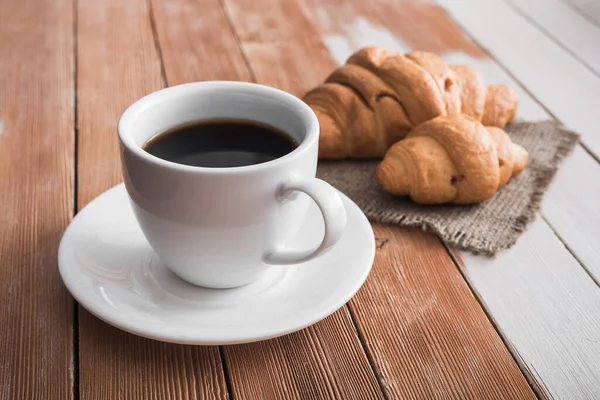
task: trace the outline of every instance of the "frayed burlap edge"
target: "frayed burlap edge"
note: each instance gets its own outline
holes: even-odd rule
[[[539,212],[544,195],[551,183],[562,161],[572,152],[579,141],[580,135],[566,128],[561,124],[554,121],[524,122],[515,120],[515,124],[531,124],[535,125],[546,123],[550,124],[562,133],[553,157],[548,164],[548,169],[535,172],[533,190],[526,205],[520,216],[516,218],[509,228],[515,234],[503,241],[493,242],[480,237],[476,237],[465,231],[449,232],[445,229],[442,222],[428,221],[426,216],[418,215],[398,215],[394,210],[381,210],[371,205],[365,205],[362,209],[370,221],[382,223],[393,224],[420,229],[426,232],[431,232],[437,235],[447,244],[460,250],[466,250],[472,253],[493,256],[515,244],[520,236],[526,229],[529,224],[535,220]]]
[[[537,176],[535,189],[521,217],[517,219],[511,228],[516,234],[512,239],[500,244],[489,242],[475,246],[472,237],[463,232],[456,232],[450,236],[442,227],[427,221],[423,221],[423,217],[413,217],[405,215],[396,219],[385,212],[380,212],[376,221],[384,223],[400,223],[404,226],[418,228],[424,231],[435,233],[447,244],[461,250],[467,250],[474,254],[482,254],[493,257],[503,250],[511,247],[515,244],[519,237],[526,229],[529,223],[533,222],[536,218],[541,206],[541,202],[557,171],[560,164],[574,149],[579,141],[580,135],[567,129],[563,125],[551,122],[558,125],[559,129],[565,133],[562,137],[552,162],[554,168],[539,172]],[[376,215],[375,210],[369,210],[367,214]],[[522,121],[514,121],[522,123]]]

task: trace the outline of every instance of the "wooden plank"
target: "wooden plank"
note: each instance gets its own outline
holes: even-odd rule
[[[600,397],[600,290],[565,248],[560,241],[542,220],[537,220],[514,247],[503,253],[501,259],[491,259],[463,253],[464,267],[470,282],[502,331],[510,346],[514,348],[535,380],[543,383],[543,391],[552,398],[563,399],[591,399]]]
[[[392,398],[438,398],[452,396],[456,398],[488,396],[492,398],[534,398],[533,394],[519,370],[444,249],[434,237],[413,231],[375,226],[376,232],[387,240],[384,249],[379,250],[373,271],[365,286],[351,302],[359,329],[364,337],[364,341],[378,371],[379,377],[387,395]],[[336,64],[323,52],[319,34],[306,20],[317,21],[316,13],[331,21],[347,21],[348,5],[359,2],[322,2],[323,8],[314,2],[302,2],[302,11],[306,17],[289,2],[281,12],[275,3],[248,4],[231,0],[226,3],[250,64],[257,76],[263,77],[267,82],[297,94],[320,82]],[[294,83],[289,81],[290,68],[293,72]],[[451,315],[446,313],[452,309],[461,311]],[[287,60],[293,60],[293,66],[288,67]],[[437,281],[440,285],[431,285],[428,281]],[[467,340],[460,332],[469,332]],[[264,383],[260,387],[271,388],[269,384]],[[267,25],[270,29],[259,29]]]
[[[551,187],[542,204],[543,215],[565,244],[584,266],[596,281],[600,283],[600,247],[597,242],[600,235],[600,183],[600,164],[579,146],[570,158],[566,160],[564,166],[559,170]]]
[[[313,0],[299,0],[304,12],[315,22],[321,37],[338,64],[342,64],[351,52],[359,48],[369,46],[378,46],[397,51],[408,51],[412,48],[425,50],[439,54],[445,54],[459,52],[476,59],[485,58],[485,53],[467,38],[454,25],[443,10],[430,2],[403,1],[401,7],[393,1],[384,1],[366,2],[334,0],[329,1]]]
[[[482,50],[457,28],[442,9],[431,2],[423,1],[405,1],[402,7],[395,7],[392,1],[381,0],[369,3],[355,3],[337,0],[325,2],[320,0],[301,0],[304,10],[317,25],[322,39],[337,64],[343,64],[351,53],[362,47],[379,46],[395,51],[405,53],[415,49],[439,53],[447,63],[465,63],[475,67],[483,76],[486,82],[508,84],[516,90],[520,97],[519,117],[531,120],[542,120],[550,118],[549,114],[508,74],[496,63],[488,58]],[[404,22],[399,25],[398,20]]]
[[[296,399],[300,400],[317,399],[379,399],[383,397],[372,370],[369,366],[365,354],[358,341],[357,334],[348,314],[346,307],[319,323],[299,332],[273,340],[251,344],[225,347],[224,352],[230,374],[234,398],[247,399]]]
[[[309,399],[329,397],[370,399],[380,398],[382,394],[346,310],[344,309],[310,328],[281,338],[252,344],[223,347],[234,398],[248,399],[293,398]],[[228,23],[227,16],[218,0],[204,0],[200,2],[187,0],[165,1],[155,0],[153,4],[162,53],[165,59],[165,70],[169,83],[211,79],[252,80],[252,75],[236,42],[236,37]],[[269,72],[259,67],[256,71],[259,83],[266,83]],[[257,31],[265,32],[262,21],[257,21]],[[214,37],[214,31],[222,32],[217,42]],[[285,82],[288,77],[279,75],[280,82]],[[273,69],[279,62],[275,60],[269,68]],[[212,22],[210,24],[198,24],[200,20]],[[276,36],[283,32],[269,31]],[[264,50],[267,46],[257,46]]]
[[[576,10],[583,16],[589,20],[599,25],[600,25],[600,4],[595,0],[563,0],[570,5]]]
[[[168,83],[171,86],[189,82],[205,80],[227,80],[252,81],[253,78],[239,47],[235,34],[222,9],[215,0],[189,0],[165,1],[153,0],[153,6],[156,24],[156,29],[163,58],[164,66]],[[218,31],[218,38],[214,33]]]
[[[161,76],[160,61],[156,51],[150,23],[150,16],[144,0],[136,0],[122,4],[118,1],[96,2],[78,2],[78,74],[77,78],[78,120],[78,209],[80,209],[99,194],[122,181],[121,165],[118,156],[118,140],[116,128],[120,115],[132,102],[149,93],[163,87]]]
[[[82,399],[110,399],[114,398],[133,399],[228,399],[228,394],[218,347],[175,345],[146,339],[126,333],[100,321],[88,312],[81,312],[80,321],[80,386]]]
[[[259,2],[248,0],[225,0],[224,6],[233,24],[234,28],[257,82],[279,88],[299,96],[323,80],[330,72],[333,64],[326,48],[308,19],[301,12],[297,3],[278,0],[267,0]]]
[[[580,369],[584,351],[597,354],[593,346],[586,343],[579,345],[566,340],[556,346],[556,354],[574,354],[564,362],[538,356],[545,351],[545,342],[538,340],[547,334],[548,322],[536,310],[536,304],[541,303],[549,309],[565,307],[563,298],[553,295],[553,286],[547,283],[547,275],[550,274],[574,287],[580,287],[575,293],[583,292],[582,297],[595,297],[598,289],[592,285],[581,269],[577,270],[577,262],[562,248],[561,257],[555,260],[551,257],[536,260],[537,265],[534,270],[522,263],[512,263],[511,259],[529,259],[532,246],[543,249],[562,246],[554,236],[543,234],[550,229],[540,220],[544,228],[528,231],[516,247],[511,250],[514,254],[510,259],[502,255],[489,262],[504,274],[504,285],[496,286],[497,275],[480,270],[477,263],[468,257],[465,272],[468,278],[473,273],[478,273],[477,280],[471,280],[471,285],[485,298],[497,299],[496,303],[485,303],[493,318],[500,312],[503,317],[497,320],[505,338],[511,343],[515,355],[545,395],[560,397],[566,390],[545,382],[551,382],[557,374],[563,376],[561,384],[575,385],[577,365]],[[594,269],[598,264],[598,252],[595,240],[600,234],[600,220],[595,206],[600,198],[600,191],[594,183],[582,181],[586,175],[597,176],[600,172],[598,165],[585,151],[578,149],[562,168],[546,196],[543,206],[544,215],[583,262]],[[362,9],[354,10],[354,14],[341,19],[333,17],[336,6],[328,2],[316,10],[314,18],[324,27],[325,42],[334,47],[331,52],[343,62],[352,51],[361,46],[377,45],[382,37],[392,50],[407,51],[409,42],[421,49],[435,50],[430,41],[443,40],[443,36],[419,31],[419,26],[432,25],[436,20],[424,13],[420,20],[409,11],[410,7],[397,8],[397,14],[388,16],[389,20],[404,21],[413,21],[414,29],[410,30],[411,38],[399,37],[398,24],[384,25],[364,23],[370,11]],[[476,58],[464,54],[454,45],[443,57],[450,62],[465,62],[478,68],[488,82],[504,82],[520,90],[521,101],[519,116],[528,120],[546,119],[550,116],[501,68],[491,60]],[[570,332],[572,328],[570,319],[553,319],[549,322],[557,329]],[[536,302],[528,298],[529,284],[541,288]],[[504,329],[505,324],[516,326],[523,320],[529,320],[528,330]],[[576,273],[563,268],[560,262],[566,258]],[[498,304],[507,299],[512,299],[512,307],[500,308]],[[523,282],[524,268],[530,276],[528,282]],[[375,10],[380,6],[371,2]],[[335,23],[340,25],[336,28],[331,26]],[[586,312],[593,312],[588,306]],[[429,23],[424,18],[432,18]],[[579,307],[578,303],[571,307]]]
[[[122,180],[121,176],[116,127],[120,115],[129,104],[144,95],[162,87],[160,58],[155,47],[148,4],[143,0],[122,1],[113,0],[100,2],[78,2],[78,106],[79,158],[78,181],[79,207],[83,206],[98,194]],[[193,347],[167,344],[141,338],[115,329],[80,308],[80,380],[81,398],[146,398],[151,399],[228,398],[218,347]]]
[[[339,63],[345,62],[350,53],[363,46],[378,45],[384,42],[386,47],[396,51],[405,52],[410,50],[407,42],[419,49],[434,51],[443,48],[454,61],[461,62],[466,58],[481,64],[488,73],[486,78],[495,78],[502,82],[510,80],[509,76],[493,73],[498,71],[497,67],[490,61],[455,52],[464,51],[482,58],[484,53],[477,49],[472,49],[475,45],[461,35],[443,13],[420,10],[421,4],[427,10],[431,9],[430,4],[406,2],[404,7],[391,10],[385,2],[336,2],[313,0],[303,2],[304,10],[311,19],[316,22],[324,41]],[[401,322],[410,317],[410,311],[397,312],[406,302],[404,292],[387,296],[392,304],[387,310],[395,310],[371,319],[375,312],[368,307],[369,301],[362,301],[364,292],[369,293],[369,297],[380,297],[383,286],[371,289],[371,282],[380,280],[386,282],[388,287],[393,285],[396,275],[393,271],[381,272],[384,266],[373,271],[371,279],[351,303],[351,307],[363,307],[357,314],[357,321],[359,328],[368,329],[372,332],[388,329],[387,335],[366,333],[366,337],[373,336],[384,340],[373,340],[370,350],[376,360],[378,354],[389,371],[388,376],[399,376],[410,373],[410,367],[414,368],[414,362],[399,359],[391,364],[387,357],[391,347],[399,348],[406,337],[399,337],[396,327],[405,325]],[[449,277],[456,273],[452,268],[442,268],[437,265],[448,265],[443,249],[434,258],[436,262],[418,256],[423,253],[423,244],[429,237],[413,239],[421,233],[400,231],[403,234],[396,234],[395,244],[402,240],[402,247],[406,246],[406,241],[415,241],[411,247],[411,251],[402,251],[401,255],[393,254],[388,257],[403,259],[406,265],[435,264],[437,269],[428,272],[434,275],[445,274]],[[435,391],[440,388],[419,385],[417,381],[414,386],[406,385],[400,393],[408,397],[409,393],[417,398],[430,398],[441,393]],[[520,372],[505,351],[504,357],[498,365],[488,365],[488,372],[499,365],[511,378],[499,384],[499,388],[512,378],[519,380]],[[493,339],[491,347],[482,352],[475,349],[482,344],[467,344],[466,351],[484,358],[486,354],[502,351],[495,347]],[[529,98],[524,98],[531,114],[541,118],[545,116],[544,111]],[[418,282],[425,275],[415,274],[413,282],[403,284],[426,288],[430,286],[429,281]],[[400,30],[397,26],[406,26],[392,21],[410,21],[412,29]],[[454,306],[449,303],[435,310],[443,314],[447,310],[451,310]],[[471,309],[466,305],[459,308],[473,311],[472,317],[476,320],[478,307]],[[418,346],[413,343],[407,346],[413,354],[418,352]],[[444,292],[450,289],[442,286],[432,290],[431,295],[437,291]],[[460,293],[451,303],[464,301]],[[482,388],[473,386],[468,389],[473,394]],[[422,299],[412,300],[426,303],[428,294],[424,294]],[[437,25],[440,30],[421,31]],[[519,392],[526,397],[528,392],[521,387]],[[387,261],[381,264],[389,267],[395,263]],[[440,364],[446,363],[453,365],[451,361],[441,359]],[[482,371],[481,382],[485,382],[485,372]],[[494,371],[490,376],[503,376]],[[465,371],[455,373],[460,376],[465,375]],[[443,37],[451,38],[449,42],[444,42]],[[495,392],[488,387],[481,390]],[[480,331],[472,328],[462,328],[466,330]],[[436,250],[438,245],[429,243]],[[382,277],[374,277],[375,274],[382,274]],[[443,343],[448,337],[438,340]],[[422,326],[432,325],[430,321]],[[435,253],[428,249],[427,254]],[[339,10],[343,10],[341,18]],[[382,232],[378,236],[386,236]],[[466,325],[470,323],[460,321]],[[396,35],[405,35],[400,38]],[[487,332],[481,335],[491,334]]]
[[[0,1],[0,380],[0,399],[51,398],[69,399],[73,397],[73,301],[60,280],[57,263],[57,250],[62,233],[73,215],[74,141],[73,14],[71,1],[59,0],[38,1],[34,13],[29,3],[17,0]]]
[[[534,399],[534,395],[524,377],[452,262],[448,254],[435,237],[415,230],[376,226],[376,234],[381,240],[376,260],[376,267],[363,289],[349,304],[355,314],[358,328],[367,339],[367,345],[391,398],[432,399],[452,398]]]
[[[385,44],[390,49],[402,52],[410,51],[409,43],[416,48],[432,51],[444,46],[443,57],[449,62],[466,63],[476,67],[482,74],[487,82],[505,83],[519,91],[520,98],[519,117],[528,120],[546,119],[551,118],[538,103],[510,76],[495,62],[470,49],[472,42],[462,43],[447,25],[450,21],[435,12],[413,11],[420,8],[429,9],[426,2],[408,2],[390,12],[386,1],[352,4],[347,1],[343,4],[312,0],[305,0],[305,11],[317,24],[331,52],[339,63],[344,62],[351,52],[362,46]],[[595,182],[583,181],[586,177],[600,175],[600,167],[591,156],[581,149],[577,149],[575,153],[565,162],[543,202],[543,214],[570,248],[593,273],[597,273],[599,264],[598,247],[595,238],[600,237],[600,221],[596,205],[600,197],[600,190]],[[556,371],[567,376],[572,367],[571,363],[551,365],[544,359],[531,357],[532,350],[537,348],[528,331],[504,331],[504,337],[514,345],[514,355],[526,370],[537,370],[539,374],[531,375],[546,396],[556,395],[545,387],[543,382],[554,379],[549,371]],[[572,274],[555,264],[551,258],[544,258],[538,271],[537,284],[544,287],[547,297],[540,300],[547,305],[561,307],[562,299],[551,295],[553,288],[545,286],[546,274],[550,273],[575,286],[581,284],[586,296],[595,296],[597,288],[588,285],[585,276]],[[506,286],[498,290],[493,290],[496,277],[481,272],[476,282],[471,282],[475,289],[491,297],[504,298],[518,298],[526,302],[528,288],[522,285]],[[528,318],[538,322],[529,324],[536,338],[543,337],[545,322],[532,312],[524,314],[519,305],[509,312],[506,308],[504,317],[517,319]],[[506,274],[506,282],[519,282],[524,266],[520,263],[512,264],[501,255],[493,263]],[[557,246],[556,238],[542,235],[536,229],[520,240],[536,243],[540,248]],[[581,349],[573,348],[568,341],[562,343],[559,352],[580,354]],[[526,245],[513,249],[527,259],[530,247]],[[398,21],[410,21],[411,29],[400,30]],[[431,26],[441,26],[441,34],[434,30],[424,31]],[[488,308],[493,318],[498,309]],[[342,18],[338,18],[340,7],[344,10]],[[444,37],[454,37],[447,44]],[[471,268],[464,272],[470,277]],[[577,264],[572,256],[569,262]],[[536,308],[528,302],[530,310]],[[380,10],[387,10],[383,16]],[[522,349],[525,345],[534,347]]]
[[[564,49],[570,52],[582,62],[598,74],[600,74],[600,53],[597,48],[600,42],[600,25],[595,25],[566,4],[559,0],[545,0],[542,8],[537,0],[507,0],[512,7],[516,9],[546,35],[562,45]]]
[[[550,39],[508,5],[500,0],[483,0],[475,2],[460,0],[449,2],[441,2],[437,1],[446,8],[454,19],[497,59],[539,100],[544,104],[549,111],[566,125],[582,134],[583,141],[596,156],[600,156],[600,137],[597,133],[597,128],[600,122],[600,115],[597,111],[600,103],[600,78],[583,65],[579,61]]]
[[[512,347],[515,355],[541,387],[546,395],[558,398],[586,398],[598,373],[597,363],[589,363],[589,354],[598,354],[598,349],[588,342],[581,345],[578,341],[562,340],[558,343],[553,342],[553,352],[547,353],[548,343],[538,338],[547,338],[550,329],[565,332],[565,338],[573,333],[572,319],[561,319],[548,311],[559,308],[566,314],[584,309],[583,313],[594,313],[585,299],[595,298],[598,290],[560,243],[543,221],[539,220],[536,227],[532,227],[511,251],[493,260],[485,260],[465,254],[465,274]],[[596,181],[582,180],[587,176],[598,176],[600,172],[599,164],[582,148],[578,148],[560,169],[542,204],[542,214],[570,249],[597,280],[600,275],[600,256],[596,238],[600,235],[600,218],[597,208],[600,197],[600,188]],[[538,104],[522,101],[518,116],[525,119],[537,119],[540,110]],[[553,281],[548,282],[548,276],[578,290],[568,294],[569,299],[575,298],[572,304],[565,305],[564,292],[556,293]],[[557,257],[531,257],[532,249],[560,248]],[[486,75],[501,78],[502,70],[485,67],[482,72]],[[589,374],[580,383],[577,370],[585,367]],[[530,288],[537,288],[537,298],[530,298]],[[500,283],[496,277],[501,269],[504,280]],[[588,331],[594,331],[599,328],[591,322]],[[487,269],[480,268],[481,263],[486,263]],[[566,259],[570,268],[563,268]],[[521,325],[521,321],[529,321],[528,325]],[[565,393],[577,393],[572,396]],[[517,83],[504,81],[513,85]]]

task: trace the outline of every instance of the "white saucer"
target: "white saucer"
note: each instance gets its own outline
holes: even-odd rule
[[[131,210],[124,185],[121,184],[103,193],[78,213],[65,232],[59,248],[59,267],[62,278],[68,289],[78,302],[94,315],[119,328],[138,335],[167,342],[207,345],[243,343],[267,339],[297,331],[321,320],[340,308],[356,293],[365,280],[372,266],[375,250],[373,231],[365,216],[351,200],[342,194],[348,217],[347,228],[341,241],[328,253],[313,261],[298,266],[273,266],[260,280],[240,288],[219,290],[201,288],[184,282],[168,270],[153,252],[142,233]],[[310,246],[318,243],[323,234],[322,218],[313,202],[294,246]]]

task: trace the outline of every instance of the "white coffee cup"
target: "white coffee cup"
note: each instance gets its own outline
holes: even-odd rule
[[[283,91],[257,84],[226,81],[213,81],[186,84],[167,88],[150,94],[133,103],[123,114],[118,124],[124,179],[135,215],[148,242],[167,267],[181,278],[193,284],[213,288],[230,288],[247,284],[257,279],[269,268],[305,262],[325,253],[340,239],[346,224],[346,213],[341,199],[331,186],[315,177],[318,153],[319,124],[314,112],[298,98]],[[189,122],[217,118],[226,118],[252,120],[269,124],[291,135],[299,144],[295,150],[275,160],[249,166],[226,168],[205,168],[179,164],[156,157],[143,150],[143,145],[160,131]],[[291,249],[287,247],[302,224],[311,198],[321,210],[325,226],[325,234],[320,244],[311,249]]]

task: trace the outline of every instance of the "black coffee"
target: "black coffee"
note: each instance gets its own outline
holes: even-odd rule
[[[263,163],[283,156],[291,152],[297,147],[297,143],[286,133],[269,125],[247,120],[227,119],[216,119],[196,122],[174,127],[158,134],[148,141],[143,147],[145,151],[162,159],[185,165],[216,168],[237,167]]]

